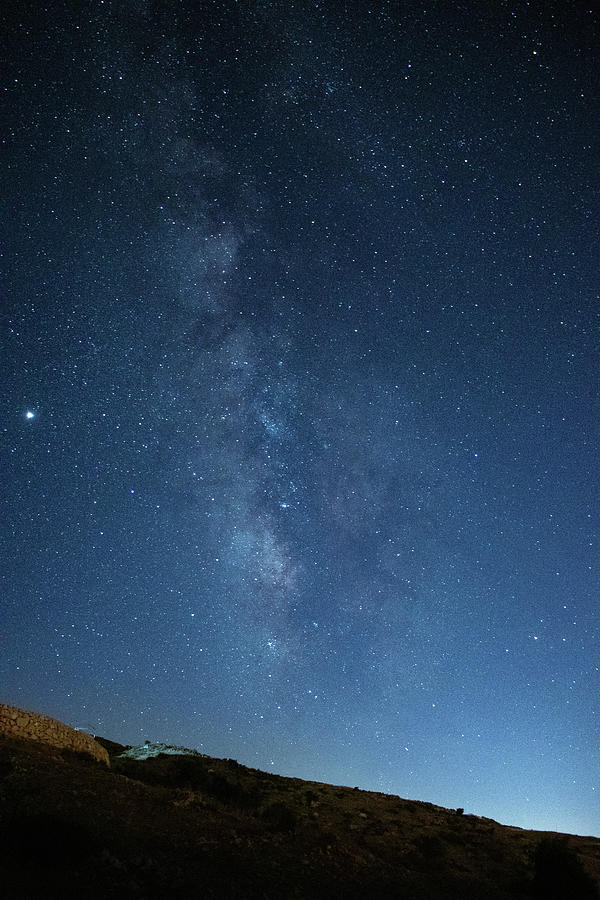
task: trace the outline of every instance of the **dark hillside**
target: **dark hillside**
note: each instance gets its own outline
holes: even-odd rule
[[[597,897],[595,883],[600,879],[600,839],[531,832],[428,804],[386,795],[272,775],[243,767],[233,760],[221,760],[199,755],[162,755],[147,759],[118,758],[123,746],[100,739],[111,755],[111,769],[84,756],[32,742],[0,739],[0,852],[4,898],[189,898],[363,898],[483,898],[493,900],[568,897],[573,900]]]

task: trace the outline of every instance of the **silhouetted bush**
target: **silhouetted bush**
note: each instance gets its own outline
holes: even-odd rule
[[[113,771],[155,787],[159,786],[169,789],[177,789],[192,790],[213,798],[224,804],[246,809],[258,806],[260,802],[260,794],[255,784],[248,790],[235,779],[231,779],[207,766],[206,761],[196,756],[160,754],[156,757],[143,760],[120,758],[114,760]],[[243,769],[234,761],[229,761],[235,765],[227,765],[231,769]]]
[[[242,790],[237,784],[231,782],[223,775],[216,773],[212,773],[206,784],[205,789],[210,795],[224,803],[230,803],[241,796]]]
[[[207,777],[206,767],[203,761],[193,756],[185,755],[174,756],[166,757],[165,762],[172,772],[174,785],[181,787],[188,787],[193,790],[202,790],[207,781]]]
[[[293,809],[278,801],[269,805],[263,812],[262,817],[270,827],[272,831],[286,833],[294,831],[297,824],[297,816]]]
[[[169,788],[188,788],[194,790],[202,790],[208,778],[204,761],[196,757],[185,755],[179,755],[159,754],[158,756],[142,760],[123,758],[117,758],[113,760],[112,767],[113,771],[133,779],[141,781],[152,786],[161,786]]]
[[[415,845],[419,851],[426,860],[434,860],[438,859],[444,855],[446,849],[443,842],[437,834],[425,833],[418,836],[415,841]]]
[[[547,837],[542,839],[535,850],[534,859],[535,870],[532,895],[537,900],[597,900],[598,894],[594,881],[586,872],[576,854],[570,847],[566,839],[555,837]]]

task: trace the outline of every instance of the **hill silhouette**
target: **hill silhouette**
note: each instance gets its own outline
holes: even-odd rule
[[[502,900],[506,898],[590,900],[597,897],[600,878],[600,838],[528,831],[430,804],[377,793],[268,774],[226,759],[215,759],[183,748],[151,747],[134,749],[97,737],[110,754],[110,768],[86,755],[27,740],[5,737],[0,738],[0,861],[3,898],[220,898],[274,900],[278,898],[412,898],[441,898]]]

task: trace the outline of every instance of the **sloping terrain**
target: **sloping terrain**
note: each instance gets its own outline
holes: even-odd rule
[[[272,775],[241,766],[233,760],[165,752],[143,759],[119,756],[127,748],[99,738],[111,756],[111,769],[85,756],[28,741],[0,739],[0,859],[3,898],[194,898],[367,898],[484,898],[491,900],[562,897],[579,900],[596,897],[600,874],[600,839],[526,831],[440,807],[387,795]]]

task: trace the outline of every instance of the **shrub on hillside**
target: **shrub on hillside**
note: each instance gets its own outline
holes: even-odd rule
[[[539,843],[535,851],[534,858],[535,871],[532,889],[534,900],[594,900],[598,900],[598,893],[594,882],[584,869],[577,855],[570,847],[567,840],[559,837],[545,837]]]
[[[434,833],[423,833],[418,835],[415,841],[415,845],[425,860],[432,861],[440,859],[445,853],[446,849],[444,843],[438,834]]]
[[[297,816],[295,811],[282,802],[278,801],[267,806],[263,812],[262,816],[272,831],[284,833],[288,833],[295,830],[297,823]]]

